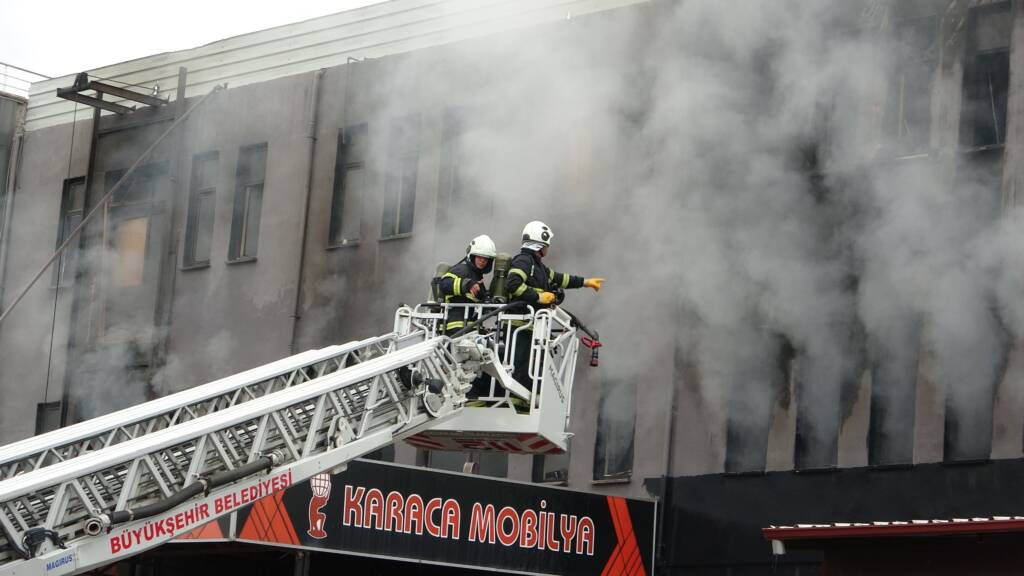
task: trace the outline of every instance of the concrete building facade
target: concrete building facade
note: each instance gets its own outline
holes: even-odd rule
[[[11,441],[195,385],[300,351],[388,331],[396,305],[424,300],[435,262],[456,260],[470,237],[489,232],[503,251],[516,251],[522,224],[540,218],[556,230],[551,261],[558,270],[611,278],[605,293],[572,293],[568,305],[601,329],[603,367],[577,371],[570,454],[564,457],[484,456],[481,473],[662,500],[659,563],[668,573],[768,573],[773,559],[758,530],[768,524],[1016,514],[1024,499],[1005,488],[1024,464],[1024,379],[1011,310],[994,304],[968,316],[985,327],[950,342],[941,324],[962,318],[900,310],[866,311],[872,270],[842,248],[836,258],[851,307],[827,322],[841,324],[842,376],[814,379],[829,352],[771,307],[758,308],[754,318],[722,323],[673,287],[707,271],[666,262],[650,238],[698,225],[667,209],[692,181],[651,161],[677,142],[651,133],[670,111],[659,91],[681,67],[664,47],[673,35],[652,33],[669,20],[686,28],[702,15],[660,1],[488,2],[396,0],[384,4],[88,72],[167,98],[167,105],[108,115],[55,98],[72,76],[36,83],[28,101],[20,163],[8,199],[11,219],[1,230],[3,307],[148,146],[223,81],[153,152],[0,328],[0,441]],[[922,2],[849,2],[843,34],[868,37],[888,50],[885,82],[864,81],[853,94],[820,90],[795,133],[806,138],[779,142],[794,186],[814,198],[811,219],[826,231],[841,228],[850,213],[835,214],[829,197],[873,179],[890,183],[927,178],[951,189],[969,190],[993,230],[1013,212],[1022,154],[1024,15],[1021,2]],[[398,446],[374,457],[459,470],[465,457]],[[831,152],[822,117],[844,116],[868,154]],[[995,360],[955,371],[950,359],[973,345],[998,352]],[[814,574],[820,558],[796,555],[781,558],[779,570]],[[712,347],[729,350],[724,365],[707,361]],[[974,301],[953,293],[948,310]],[[686,117],[681,125],[698,131],[702,119]],[[949,378],[973,382],[966,396]],[[829,160],[856,156],[854,165]]]

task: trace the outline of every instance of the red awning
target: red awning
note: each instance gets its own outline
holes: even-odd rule
[[[762,529],[764,537],[769,540],[789,541],[855,538],[867,538],[913,536],[944,536],[970,534],[1024,532],[1024,517],[1012,516],[985,518],[961,518],[937,520],[919,520],[863,523],[799,524],[795,526],[773,526]]]

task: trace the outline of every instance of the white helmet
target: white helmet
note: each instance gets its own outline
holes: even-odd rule
[[[531,221],[524,227],[522,238],[523,242],[534,242],[542,244],[544,246],[549,246],[553,237],[553,233],[547,225],[540,221]]]
[[[480,235],[472,239],[467,249],[467,253],[472,256],[479,256],[491,259],[495,258],[497,254],[496,250],[496,246],[493,240],[487,235]]]

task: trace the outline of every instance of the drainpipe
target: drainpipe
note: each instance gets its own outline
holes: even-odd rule
[[[89,339],[89,335],[79,336],[79,316],[89,307],[85,300],[87,292],[82,285],[87,276],[85,271],[89,234],[87,229],[82,228],[77,239],[79,257],[72,272],[74,276],[71,293],[71,308],[68,319],[67,343],[65,357],[65,367],[62,384],[60,406],[60,427],[65,427],[73,417],[70,408],[71,390],[76,373],[71,367],[77,365],[80,355]],[[99,143],[99,129],[101,110],[97,107],[93,112],[83,205],[83,213],[94,208],[92,204],[97,151]],[[90,270],[89,278],[91,283],[95,281],[94,270]],[[97,98],[103,100],[103,93],[97,93]]]
[[[668,542],[671,542],[670,537],[666,532],[666,526],[673,524],[669,517],[672,513],[673,483],[672,469],[674,464],[674,445],[675,423],[677,404],[677,384],[672,381],[669,417],[666,436],[665,469],[661,490],[659,506],[661,512],[658,524],[658,558],[664,560],[666,555]]]
[[[156,340],[152,344],[152,357],[150,375],[147,393],[149,397],[154,398],[158,396],[151,377],[166,367],[170,346],[170,335],[179,260],[177,254],[179,239],[177,216],[179,204],[184,197],[186,204],[186,221],[189,195],[189,180],[184,170],[187,138],[187,126],[183,126],[174,136],[171,147],[170,159],[171,189],[167,203],[169,208],[163,233],[163,249],[159,259],[160,272],[157,290],[157,301],[154,318],[156,329]],[[179,66],[177,82],[174,118],[178,119],[186,113],[187,68]]]
[[[670,568],[663,564],[666,558],[669,542],[671,542],[670,535],[666,534],[666,527],[674,524],[671,520],[674,487],[672,471],[674,466],[674,439],[676,427],[678,389],[677,378],[672,378],[670,386],[669,417],[666,429],[663,480],[659,496],[658,508],[660,513],[657,524],[657,547],[656,558],[662,562],[656,561],[656,566],[660,565],[659,573],[670,573]],[[682,371],[686,377],[685,362],[685,356],[679,349],[680,336],[677,330],[674,340],[675,347],[674,356],[675,371]]]
[[[292,314],[291,338],[289,342],[288,355],[295,354],[298,325],[301,314],[304,269],[306,246],[308,235],[309,208],[312,189],[315,158],[315,151],[321,81],[324,73],[324,69],[318,69],[313,76],[311,90],[306,133],[307,145],[307,168],[305,180],[302,210],[301,229],[298,259],[296,289]]]
[[[3,212],[0,216],[1,221],[0,228],[0,266],[0,308],[2,308],[6,271],[7,258],[10,242],[11,227],[13,218],[13,206],[19,169],[21,148],[24,137],[24,130],[26,105],[18,111],[18,116],[15,126],[15,135],[9,157],[8,170],[6,182],[0,182],[6,189],[5,199],[2,205]]]

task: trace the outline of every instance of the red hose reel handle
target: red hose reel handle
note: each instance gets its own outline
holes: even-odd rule
[[[598,340],[586,336],[582,336],[581,341],[585,346],[591,349],[590,367],[595,367],[599,366],[599,348],[604,345]]]

